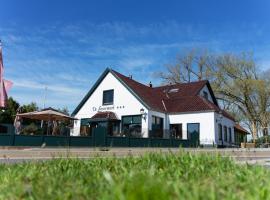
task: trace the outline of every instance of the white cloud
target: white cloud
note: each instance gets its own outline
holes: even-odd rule
[[[13,79],[14,87],[27,88],[27,89],[40,90],[45,90],[46,87],[48,91],[56,92],[62,94],[64,93],[66,95],[76,95],[81,94],[82,90],[79,88],[72,87],[72,85],[61,85],[52,83],[42,84],[38,82],[22,79],[23,80],[17,79]]]
[[[152,70],[161,70],[163,65],[173,60],[176,54],[183,49],[193,47],[202,47],[220,51],[233,48],[238,45],[238,50],[245,41],[245,37],[240,38],[242,35],[233,31],[232,27],[226,26],[216,29],[207,29],[202,25],[197,25],[181,24],[174,21],[168,21],[166,22],[138,25],[130,23],[112,22],[96,24],[87,22],[80,22],[76,24],[69,24],[57,23],[45,26],[31,28],[27,27],[18,31],[17,26],[12,25],[9,27],[0,27],[0,35],[4,43],[4,54],[5,74],[6,78],[14,81],[14,86],[12,94],[22,101],[31,99],[41,101],[41,99],[36,97],[37,93],[44,90],[45,85],[47,85],[52,96],[51,102],[58,105],[67,103],[71,107],[78,103],[78,99],[82,98],[94,82],[106,67],[113,67],[121,72],[129,74],[131,70],[134,77],[150,77],[143,80],[144,81],[151,78]],[[262,65],[264,68],[270,63],[266,60]],[[239,39],[240,43],[235,44],[235,37]],[[260,36],[264,35],[264,29],[259,32]],[[252,37],[252,31],[251,31],[248,38]],[[266,52],[269,48],[262,50]],[[243,30],[248,29],[244,27]]]

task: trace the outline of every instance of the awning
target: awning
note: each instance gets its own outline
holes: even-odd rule
[[[247,135],[248,134],[250,134],[248,131],[238,124],[235,124],[234,128],[236,132]]]
[[[92,115],[91,119],[100,119],[115,120],[119,120],[114,112],[100,112],[96,113],[93,117]]]
[[[81,125],[88,125],[92,122],[99,122],[116,121],[120,121],[114,112],[99,112],[97,113],[90,118],[82,118],[81,121]]]
[[[69,116],[55,109],[51,108],[47,108],[40,111],[37,111],[25,113],[18,114],[15,116],[18,116],[24,118],[39,120],[49,121],[60,120],[58,121],[69,120],[76,120],[78,119]]]

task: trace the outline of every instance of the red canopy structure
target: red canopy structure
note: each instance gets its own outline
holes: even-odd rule
[[[0,40],[0,108],[5,108],[7,105],[8,94],[7,94],[9,90],[12,86],[13,83],[10,81],[6,80],[5,81],[3,77],[4,73],[3,59],[2,52],[2,44]]]

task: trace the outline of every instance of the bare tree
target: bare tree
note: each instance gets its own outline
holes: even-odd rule
[[[166,83],[177,83],[190,82],[196,80],[202,80],[208,78],[210,74],[213,63],[212,60],[213,60],[212,56],[209,55],[207,50],[196,49],[192,49],[176,56],[176,62],[172,64],[169,64],[165,65],[166,69],[166,72],[160,72],[156,75],[159,77]]]
[[[245,121],[250,128],[254,141],[258,136],[258,131],[262,129],[266,132],[266,127],[268,127],[270,118],[269,110],[270,104],[270,82],[265,78],[259,77],[259,71],[254,61],[252,53],[243,53],[239,55],[227,54],[215,55],[211,55],[206,51],[199,51],[194,49],[186,53],[178,55],[176,61],[173,65],[166,65],[166,72],[160,73],[159,75],[162,80],[167,83],[179,83],[207,79],[210,81],[217,98],[222,106],[227,110],[234,114],[238,120]]]

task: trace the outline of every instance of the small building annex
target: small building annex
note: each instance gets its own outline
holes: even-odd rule
[[[75,136],[82,135],[91,135],[94,129],[99,126],[106,127],[108,135],[123,137],[146,137],[187,139],[192,134],[198,134],[199,139],[201,144],[210,145],[214,144],[228,146],[236,142],[235,126],[235,122],[234,118],[220,108],[214,94],[208,81],[202,81],[153,87],[152,84],[146,85],[138,82],[111,69],[107,68],[76,108],[72,114],[77,119],[74,123],[74,128],[71,134]]]

